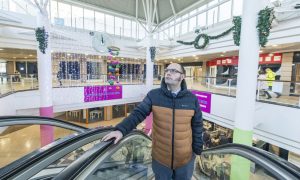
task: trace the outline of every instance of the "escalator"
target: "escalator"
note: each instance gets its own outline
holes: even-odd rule
[[[0,179],[44,179],[85,179],[89,180],[100,179],[108,179],[112,180],[117,179],[155,179],[151,166],[152,161],[151,152],[152,143],[150,138],[138,131],[134,131],[125,137],[117,144],[112,144],[113,141],[101,142],[100,140],[104,135],[113,130],[112,128],[98,129],[86,129],[74,126],[77,133],[58,140],[38,150],[33,152],[6,166],[0,169]],[[274,155],[259,149],[242,145],[234,144],[227,144],[203,151],[202,155],[197,157],[196,166],[193,179],[281,179],[300,179],[300,169],[288,162]],[[61,126],[62,122],[51,119]],[[68,124],[62,125],[67,128],[72,128]],[[0,126],[2,125],[0,119]]]

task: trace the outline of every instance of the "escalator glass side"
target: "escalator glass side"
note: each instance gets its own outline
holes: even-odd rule
[[[40,125],[33,125],[29,124],[27,125],[18,125],[6,126],[4,130],[0,134],[0,169],[15,161],[43,147],[41,146],[41,142]],[[59,139],[65,138],[73,134],[78,133],[73,130],[52,126],[53,129],[54,141],[56,141]]]
[[[224,180],[235,179],[255,179],[274,180],[276,179],[268,170],[256,163],[243,157],[238,155],[228,154],[223,154],[219,153],[221,154],[214,154],[204,155],[200,156],[200,159],[199,164],[203,173],[208,177],[211,179],[220,179]]]
[[[150,179],[153,177],[152,166],[152,158],[151,153],[152,143],[150,139],[146,137],[139,134],[135,134],[137,135],[132,135],[127,138],[123,139],[118,145],[114,146],[108,150],[102,155],[100,156],[85,169],[81,173],[76,179],[85,179],[89,180],[100,179],[145,179]]]
[[[50,172],[50,169],[58,169],[65,166],[70,164],[75,160],[87,150],[92,147],[99,142],[101,138],[112,130],[111,128],[99,128],[95,129],[92,129],[83,133],[73,136],[69,138],[61,139],[57,142],[52,143],[40,149],[39,152],[28,158],[25,162],[23,161],[20,163],[15,165],[15,163],[11,164],[9,169],[7,171],[7,167],[5,167],[5,174],[1,174],[0,180],[2,176],[4,177],[12,177],[16,179],[23,179],[26,177],[27,179],[31,178],[40,172],[44,170]]]

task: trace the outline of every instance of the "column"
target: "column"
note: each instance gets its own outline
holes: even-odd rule
[[[285,81],[291,81],[292,74],[293,56],[295,54],[291,53],[283,53],[282,59],[281,70],[281,75],[280,80]],[[283,84],[282,95],[287,96],[289,96],[290,92],[290,88],[291,84],[290,82],[283,82]]]
[[[207,67],[206,62],[203,62],[202,67],[202,72],[201,77],[202,75],[201,80],[201,84],[204,85],[206,84],[207,71]]]
[[[50,38],[49,36],[48,38],[48,46],[44,55],[39,49],[37,44],[38,73],[39,88],[40,96],[40,116],[49,117],[53,117],[53,111],[52,88],[52,73],[51,54],[51,50],[50,52],[51,46]],[[51,126],[45,125],[41,125],[40,128],[41,146],[44,146],[54,141],[54,128]],[[47,13],[46,11],[43,15],[40,11],[38,11],[37,16],[37,27],[45,27],[46,33],[47,31],[50,37],[50,25]]]
[[[151,46],[149,42],[148,43],[148,44],[146,48],[146,85],[147,91],[150,91],[153,87],[153,68],[154,64],[151,59],[150,48]],[[148,39],[150,42],[152,38],[152,36],[149,36]]]
[[[252,146],[253,125],[254,119],[255,105],[257,78],[257,72],[259,61],[259,48],[258,33],[256,28],[258,17],[258,13],[262,5],[260,0],[253,0],[249,1],[243,1],[243,5],[241,35],[241,40],[239,50],[239,60],[237,84],[236,106],[235,111],[235,125],[233,138],[233,142],[236,143]],[[246,179],[250,179],[250,161],[247,160],[238,156],[233,155],[231,158],[232,165],[231,172],[231,179],[235,180]]]

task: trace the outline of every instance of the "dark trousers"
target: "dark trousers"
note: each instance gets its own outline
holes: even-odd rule
[[[174,170],[161,164],[155,160],[153,158],[152,163],[152,169],[155,175],[155,180],[191,180],[194,170],[195,159],[195,155],[193,155],[192,160],[185,165]]]

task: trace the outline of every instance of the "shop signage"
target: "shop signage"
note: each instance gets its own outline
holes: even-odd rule
[[[234,56],[230,57],[226,57],[214,59],[207,62],[207,66],[219,66],[238,65],[238,61],[239,57],[237,56]],[[282,60],[282,53],[271,53],[269,54],[260,54],[259,57],[259,64],[281,64]]]
[[[117,85],[111,86],[112,85],[108,85],[106,86],[85,86],[84,89],[84,102],[89,102],[100,101],[118,99],[122,99],[122,87],[121,85]]]
[[[194,94],[195,94],[198,99],[198,101],[201,111],[206,113],[210,113],[211,111],[211,93],[197,91],[195,90],[190,91]]]

